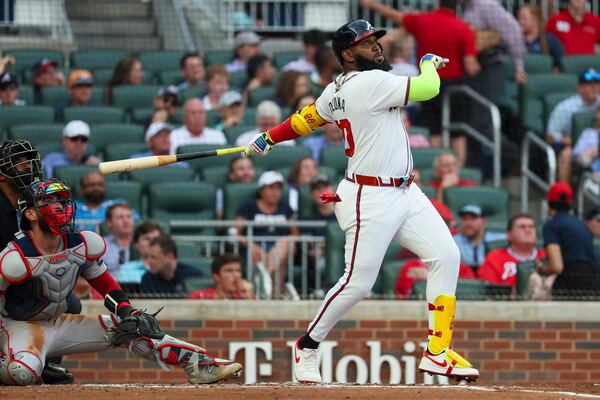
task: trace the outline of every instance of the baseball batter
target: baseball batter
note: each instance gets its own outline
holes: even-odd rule
[[[428,345],[419,366],[421,371],[474,381],[480,374],[470,363],[450,348],[455,310],[455,291],[458,277],[460,257],[458,249],[445,223],[419,187],[411,185],[413,164],[407,133],[403,125],[400,110],[409,101],[426,101],[438,95],[440,82],[437,72],[449,60],[427,53],[420,61],[421,76],[411,78],[393,75],[387,71],[391,69],[383,54],[379,40],[386,32],[374,29],[366,20],[354,20],[340,27],[333,37],[333,48],[345,71],[328,85],[316,102],[298,111],[280,125],[255,137],[247,146],[246,154],[266,155],[276,143],[310,134],[314,129],[328,122],[335,122],[345,136],[345,152],[349,159],[345,179],[338,185],[336,197],[326,199],[336,201],[335,214],[346,236],[345,255],[345,273],[328,293],[304,336],[298,339],[294,352],[294,374],[299,382],[321,382],[318,364],[318,345],[351,307],[369,294],[378,274],[385,253],[391,241],[395,240],[419,256],[429,267],[427,294],[429,317]]]
[[[92,231],[77,231],[73,229],[74,207],[71,191],[63,182],[51,179],[34,182],[25,189],[18,202],[22,229],[0,254],[0,348],[3,353],[0,358],[0,382],[7,385],[30,385],[42,382],[40,377],[46,357],[81,353],[106,351],[115,346],[128,345],[131,353],[157,362],[166,369],[168,365],[181,366],[188,376],[189,382],[194,384],[215,382],[240,371],[242,365],[221,363],[207,355],[204,349],[165,334],[154,316],[133,308],[120,286],[107,271],[107,267],[101,258],[107,247],[102,237]],[[112,314],[92,316],[65,314],[68,295],[74,287],[78,276],[82,276],[105,297],[105,305]]]

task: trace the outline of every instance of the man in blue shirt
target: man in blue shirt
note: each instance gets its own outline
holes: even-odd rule
[[[481,207],[476,204],[467,204],[460,209],[459,214],[461,218],[460,225],[460,233],[453,236],[459,248],[461,256],[461,262],[473,267],[477,268],[484,262],[486,255],[486,244],[494,241],[505,240],[507,235],[503,232],[494,232],[486,231],[487,220],[484,215]]]

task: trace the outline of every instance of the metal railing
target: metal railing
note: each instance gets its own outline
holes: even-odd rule
[[[521,212],[528,212],[529,188],[529,184],[532,183],[542,190],[547,191],[551,185],[556,181],[556,171],[557,165],[556,156],[553,148],[537,134],[529,129],[526,134],[522,143],[521,166]],[[546,179],[538,175],[529,167],[530,161],[530,152],[532,144],[545,152],[548,169]]]
[[[9,1],[3,1],[4,9],[3,11],[4,19],[0,21],[0,26],[8,26],[18,28],[46,29],[46,35],[49,31],[49,39],[58,40],[69,45],[73,43],[73,37],[71,27],[68,19],[64,0],[48,0],[44,1],[34,0],[19,0],[13,2],[12,10],[9,10]]]
[[[597,205],[600,204],[600,182],[594,179],[592,172],[585,172],[581,177],[577,191],[577,215],[581,218],[585,217],[584,216],[585,201],[588,200],[593,204]]]
[[[442,129],[443,147],[450,147],[450,132],[458,130],[463,131],[483,145],[492,149],[493,155],[493,185],[500,188],[501,182],[501,116],[498,107],[492,102],[466,85],[461,85],[448,88],[444,94],[442,101]],[[465,122],[451,122],[451,99],[453,95],[458,93],[465,95],[480,104],[490,112],[493,131],[493,137],[491,140],[486,136]]]
[[[173,9],[175,13],[185,46],[188,51],[196,51],[197,49],[186,17],[184,8],[190,3],[189,1],[175,0],[171,0]]]

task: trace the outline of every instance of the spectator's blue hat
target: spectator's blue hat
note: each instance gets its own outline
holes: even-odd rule
[[[579,76],[579,83],[589,83],[600,82],[600,73],[599,73],[592,68],[582,72]]]
[[[0,90],[6,90],[12,88],[16,88],[19,86],[16,78],[15,75],[7,72],[8,73],[1,74],[0,77]]]
[[[478,217],[482,217],[483,215],[483,211],[481,207],[479,205],[475,204],[465,204],[459,211],[459,215],[461,216],[465,214],[470,214],[474,215]]]

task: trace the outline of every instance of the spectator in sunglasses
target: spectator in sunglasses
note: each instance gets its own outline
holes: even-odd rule
[[[61,143],[64,150],[50,153],[43,158],[43,165],[46,178],[54,177],[55,169],[60,166],[81,165],[97,165],[101,161],[96,156],[87,154],[90,136],[90,128],[88,124],[83,121],[75,120],[68,123],[64,128],[62,134]]]

